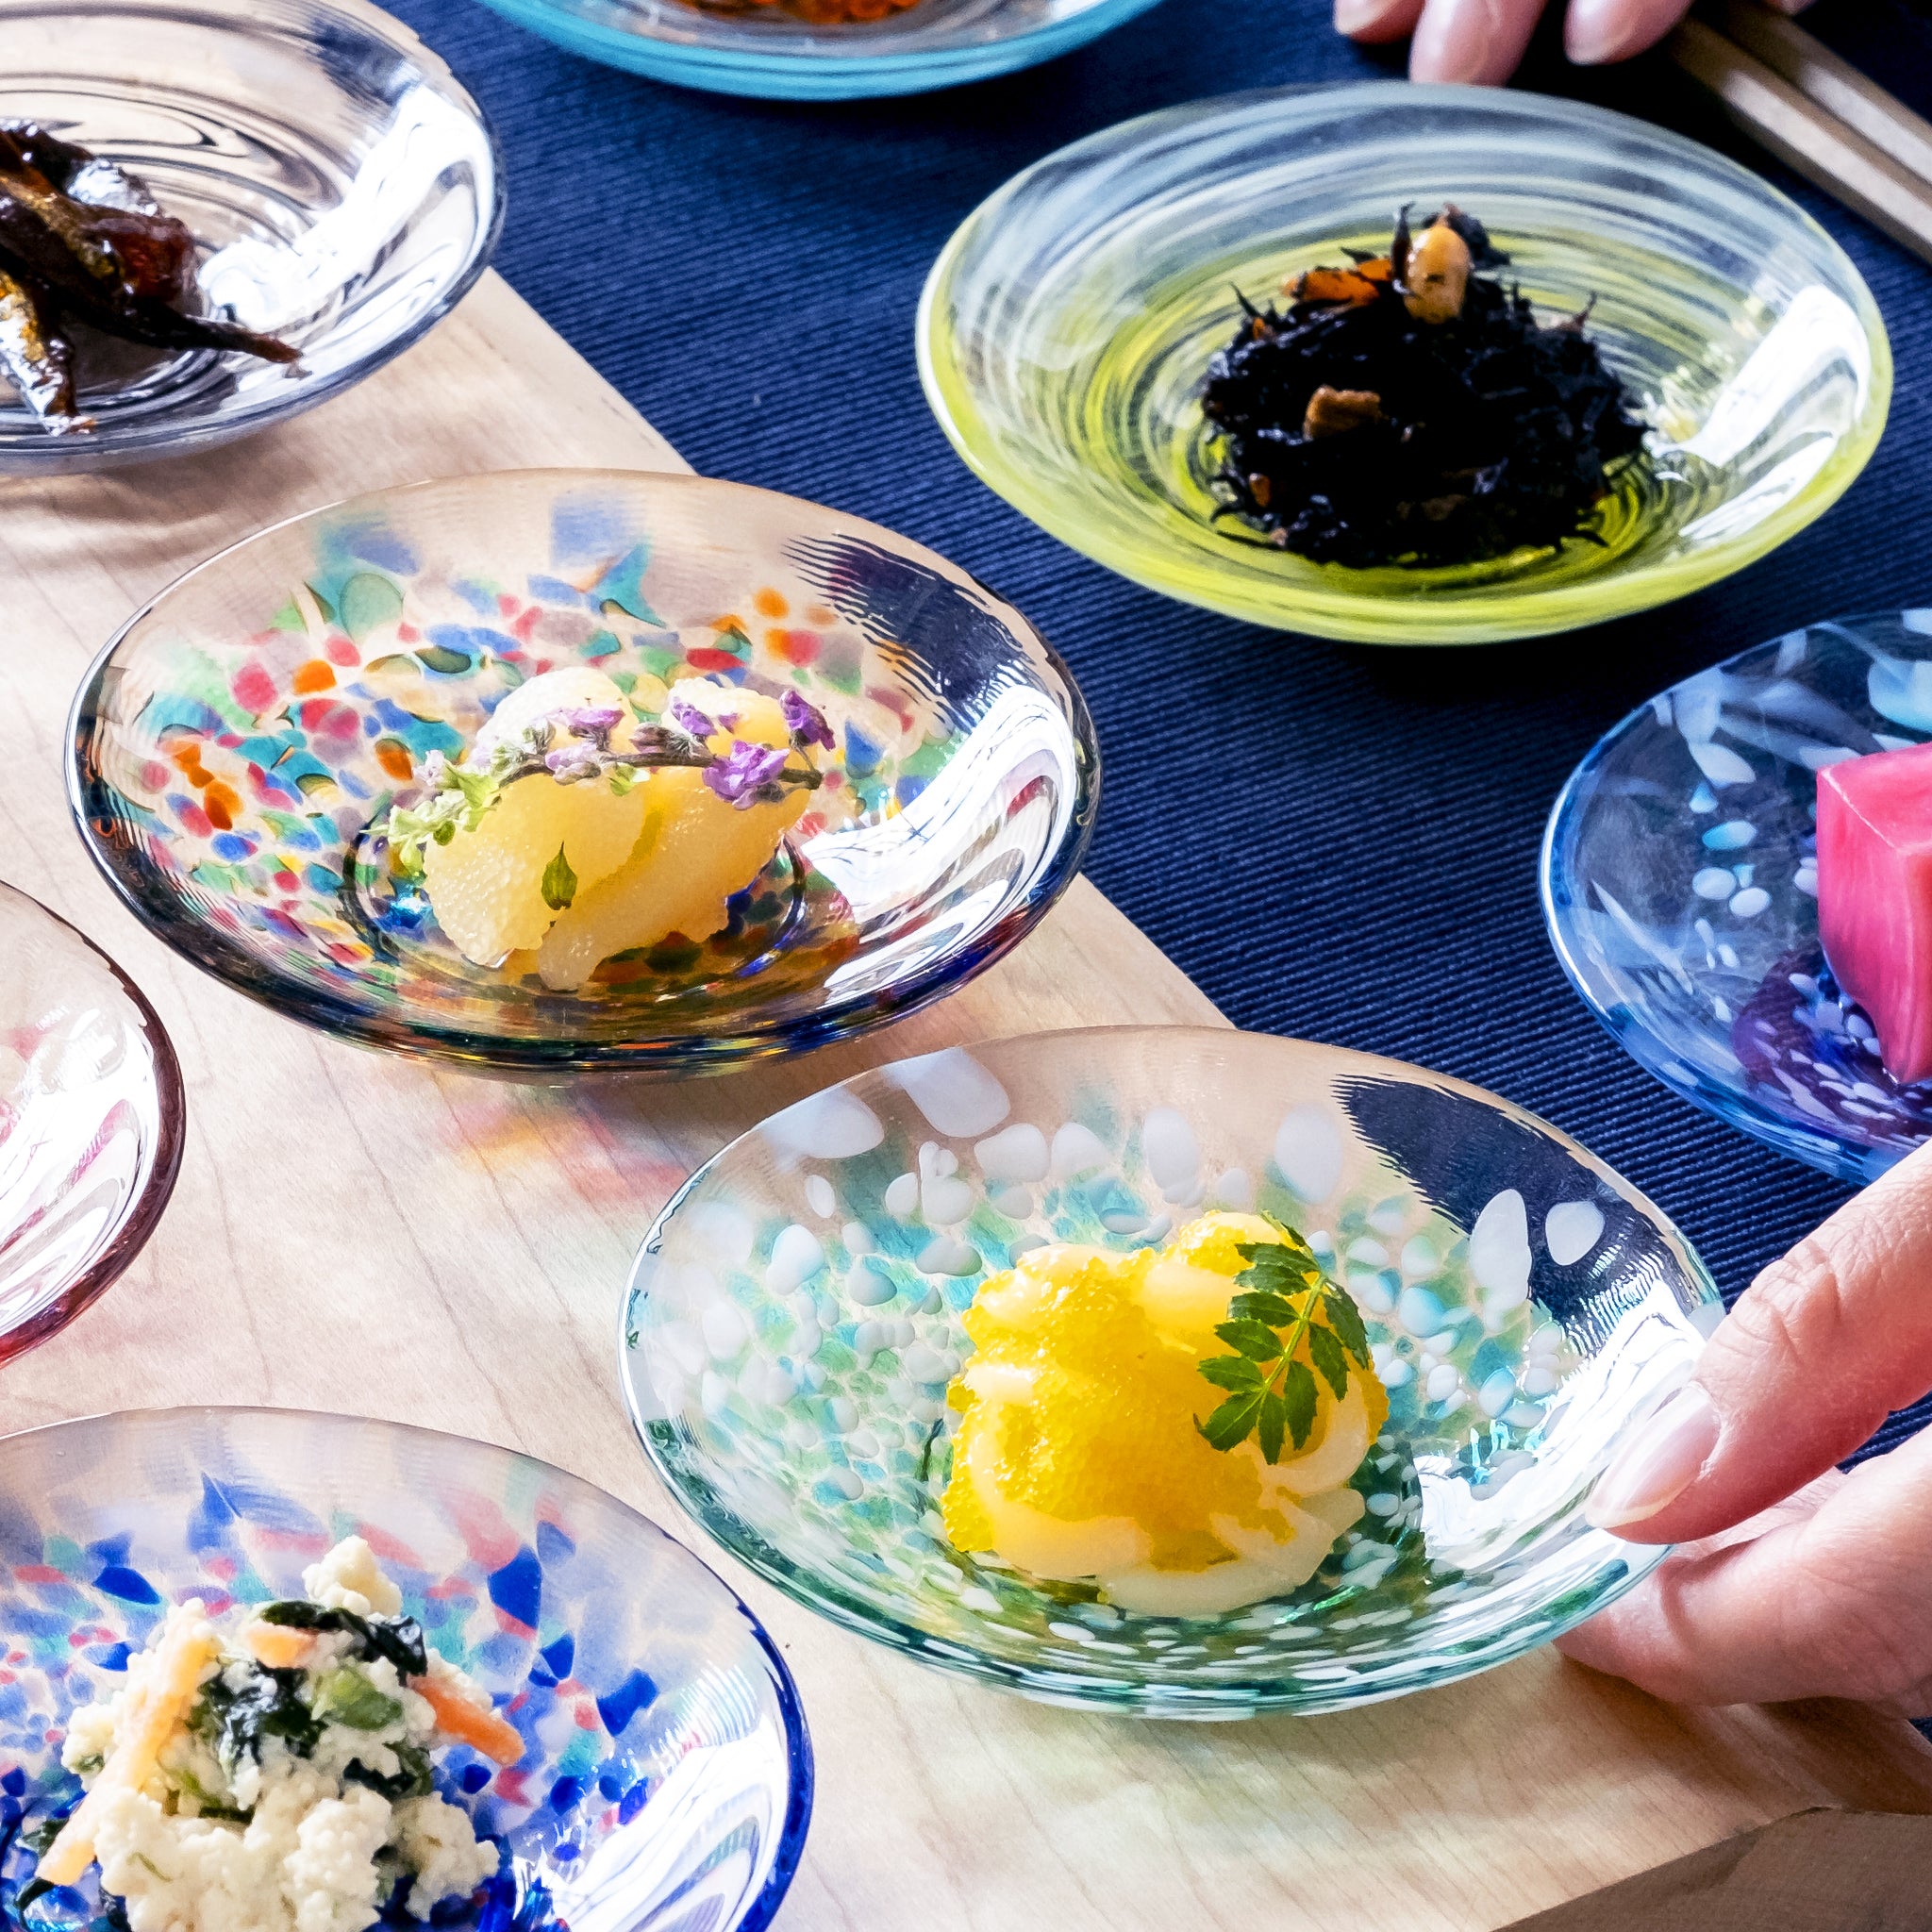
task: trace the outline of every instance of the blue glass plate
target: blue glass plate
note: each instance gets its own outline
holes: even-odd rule
[[[813,1773],[808,1731],[788,1671],[750,1610],[686,1550],[610,1496],[550,1465],[497,1447],[384,1422],[283,1410],[212,1407],[122,1412],[0,1439],[0,1921],[27,1932],[108,1932],[93,1878],[19,1911],[15,1902],[35,1863],[24,1838],[75,1799],[79,1783],[59,1766],[58,1742],[69,1712],[116,1689],[128,1648],[141,1645],[173,1602],[198,1595],[212,1612],[300,1591],[302,1568],[350,1533],[370,1541],[434,1648],[475,1676],[526,1740],[524,1759],[501,1772],[459,1745],[441,1756],[439,1788],[505,1848],[504,1870],[462,1922],[491,1932],[756,1932],[770,1922],[793,1874],[810,1815]]]
[[[646,1237],[627,1299],[622,1357],[627,1397],[648,1457],[675,1497],[731,1553],[820,1614],[924,1661],[1054,1702],[1174,1718],[1324,1711],[1421,1690],[1498,1664],[1553,1637],[1620,1595],[1664,1555],[1589,1527],[1581,1505],[1628,1431],[1688,1375],[1723,1306],[1690,1245],[1641,1194],[1556,1130],[1495,1096],[1416,1068],[1324,1046],[1222,1029],[1124,1026],[1018,1038],[875,1068],[779,1113],[724,1151],[688,1184]],[[1298,1227],[1357,1299],[1391,1401],[1390,1422],[1354,1479],[1365,1501],[1361,1521],[1302,1591],[1203,1618],[1124,1613],[1088,1586],[1048,1583],[949,1544],[936,1506],[949,1468],[947,1388],[972,1346],[960,1321],[982,1280],[1044,1241],[1132,1251],[1213,1207],[1257,1208]]]
[[[362,1044],[503,1069],[698,1073],[845,1038],[916,1009],[983,970],[1026,934],[1075,875],[1098,803],[1099,756],[1085,706],[1065,666],[1024,619],[942,558],[878,526],[787,496],[688,475],[541,469],[489,473],[379,492],[291,520],[234,546],[169,587],[109,644],[76,697],[69,795],[94,858],[138,916],[192,963],[281,1011]],[[836,732],[822,789],[766,870],[731,899],[729,925],[696,944],[678,935],[607,960],[577,991],[552,991],[536,974],[473,965],[444,937],[422,891],[399,884],[372,836],[392,804],[416,802],[430,755],[458,756],[504,697],[535,674],[591,665],[653,709],[687,675],[808,698]]]
[[[657,79],[711,92],[780,99],[839,99],[906,94],[954,86],[1032,66],[1080,46],[1158,4],[1158,0],[927,0],[878,21],[814,25],[772,4],[687,5],[683,0],[486,0],[503,16],[580,55]]]
[[[1901,1088],[1872,1051],[1873,1026],[1834,983],[1818,943],[1815,858],[1816,772],[1846,758],[1921,741],[1932,734],[1932,610],[1907,610],[1823,622],[1745,652],[1659,694],[1607,733],[1569,778],[1548,821],[1541,874],[1545,913],[1558,958],[1588,1004],[1636,1060],[1683,1097],[1786,1153],[1857,1186],[1869,1182],[1932,1134],[1932,1082]]]

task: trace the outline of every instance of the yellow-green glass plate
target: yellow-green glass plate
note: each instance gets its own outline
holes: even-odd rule
[[[1840,247],[1795,205],[1746,170],[1693,142],[1606,110],[1519,92],[1377,82],[1233,95],[1148,114],[1070,145],[1018,175],[971,214],[932,268],[920,308],[917,347],[926,395],[956,448],[987,483],[1041,526],[1112,570],[1174,597],[1271,626],[1378,644],[1471,643],[1560,631],[1639,611],[1700,589],[1759,558],[1821,514],[1857,476],[1882,434],[1892,383],[1890,345],[1872,294]],[[1451,201],[1479,216],[1514,259],[1508,274],[1546,316],[1580,311],[1651,429],[1647,461],[1602,506],[1592,540],[1448,570],[1322,566],[1267,546],[1232,518],[1215,519],[1214,452],[1197,395],[1210,358],[1239,325],[1239,291],[1265,303],[1288,273],[1386,242],[1401,205],[1429,211]]]

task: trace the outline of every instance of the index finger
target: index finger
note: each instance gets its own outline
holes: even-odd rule
[[[1640,1541],[1680,1541],[1701,1539],[1757,1513],[1855,1452],[1889,1414],[1932,1389],[1932,1146],[1927,1144],[1874,1183],[1757,1277],[1711,1337],[1690,1385],[1661,1410],[1602,1477],[1589,1506],[1592,1520]]]

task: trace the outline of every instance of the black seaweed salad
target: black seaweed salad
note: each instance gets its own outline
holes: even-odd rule
[[[1507,265],[1480,223],[1452,206],[1416,231],[1402,211],[1388,256],[1351,255],[1350,267],[1312,269],[1285,286],[1289,308],[1259,310],[1241,298],[1247,320],[1209,366],[1202,408],[1222,435],[1224,510],[1266,532],[1269,542],[1323,563],[1434,567],[1494,558],[1524,546],[1554,550],[1572,539],[1597,541],[1588,526],[1598,505],[1641,451],[1643,434],[1621,385],[1584,329],[1589,311],[1545,326],[1521,293],[1485,273]]]

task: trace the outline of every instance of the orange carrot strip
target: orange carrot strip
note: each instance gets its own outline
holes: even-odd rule
[[[513,1765],[524,1756],[525,1743],[514,1727],[492,1711],[479,1707],[444,1681],[428,1675],[409,1678],[408,1687],[431,1705],[439,1728],[450,1737],[470,1745],[502,1766]]]

